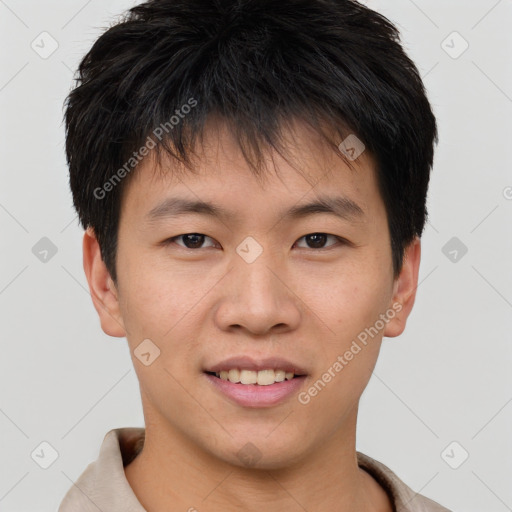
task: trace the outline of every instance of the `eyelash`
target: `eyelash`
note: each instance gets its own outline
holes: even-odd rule
[[[175,240],[179,239],[188,235],[202,236],[206,238],[214,239],[205,235],[201,233],[187,233],[175,236],[167,239],[162,242],[163,246],[168,246],[172,244],[175,244]],[[314,235],[324,235],[328,237],[332,237],[336,239],[341,245],[346,245],[350,243],[343,238],[338,236],[326,233],[319,232],[316,232],[305,235],[297,240],[305,239],[306,237]],[[308,248],[316,252],[321,251],[327,251],[337,246],[339,244],[334,244],[330,246],[317,249]],[[185,250],[192,251],[197,251],[205,248],[190,248],[176,244],[180,247]]]

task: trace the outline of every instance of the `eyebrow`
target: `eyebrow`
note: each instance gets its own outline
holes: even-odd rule
[[[322,196],[316,198],[314,202],[296,205],[285,211],[280,213],[280,217],[286,220],[293,220],[307,217],[314,214],[327,213],[348,221],[356,221],[361,219],[365,215],[364,211],[358,204],[348,197],[342,196]],[[157,222],[162,219],[173,218],[190,214],[197,214],[225,220],[234,219],[238,217],[235,213],[213,203],[197,200],[191,200],[180,198],[166,198],[147,213],[146,220],[151,223]]]

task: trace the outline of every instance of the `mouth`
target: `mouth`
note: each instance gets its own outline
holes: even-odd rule
[[[257,360],[249,356],[236,356],[203,368],[203,373],[215,391],[239,406],[252,408],[259,407],[272,407],[283,403],[288,400],[302,388],[308,376],[308,372],[297,364],[282,358],[274,357]]]

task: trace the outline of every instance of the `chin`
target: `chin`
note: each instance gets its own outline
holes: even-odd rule
[[[297,441],[291,437],[286,435],[276,435],[276,431],[269,435],[266,431],[254,436],[246,435],[230,439],[230,446],[224,451],[219,452],[218,450],[212,454],[226,463],[240,468],[266,470],[278,470],[288,468],[303,456],[297,453],[297,447],[304,448],[303,442]],[[274,439],[269,438],[275,435]]]

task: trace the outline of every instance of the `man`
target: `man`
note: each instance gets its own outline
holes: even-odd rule
[[[68,97],[66,108],[66,148],[74,203],[84,229],[84,268],[102,329],[113,337],[126,337],[140,386],[146,428],[117,428],[106,434],[98,460],[90,464],[63,500],[59,512],[90,510],[119,511],[366,511],[447,511],[444,507],[410,489],[386,466],[355,449],[358,402],[371,376],[383,338],[401,335],[414,303],[420,260],[420,239],[426,219],[426,196],[437,133],[436,122],[417,71],[399,44],[398,32],[386,18],[350,0],[180,0],[153,0],[137,6],[99,38],[80,64],[78,84]]]

